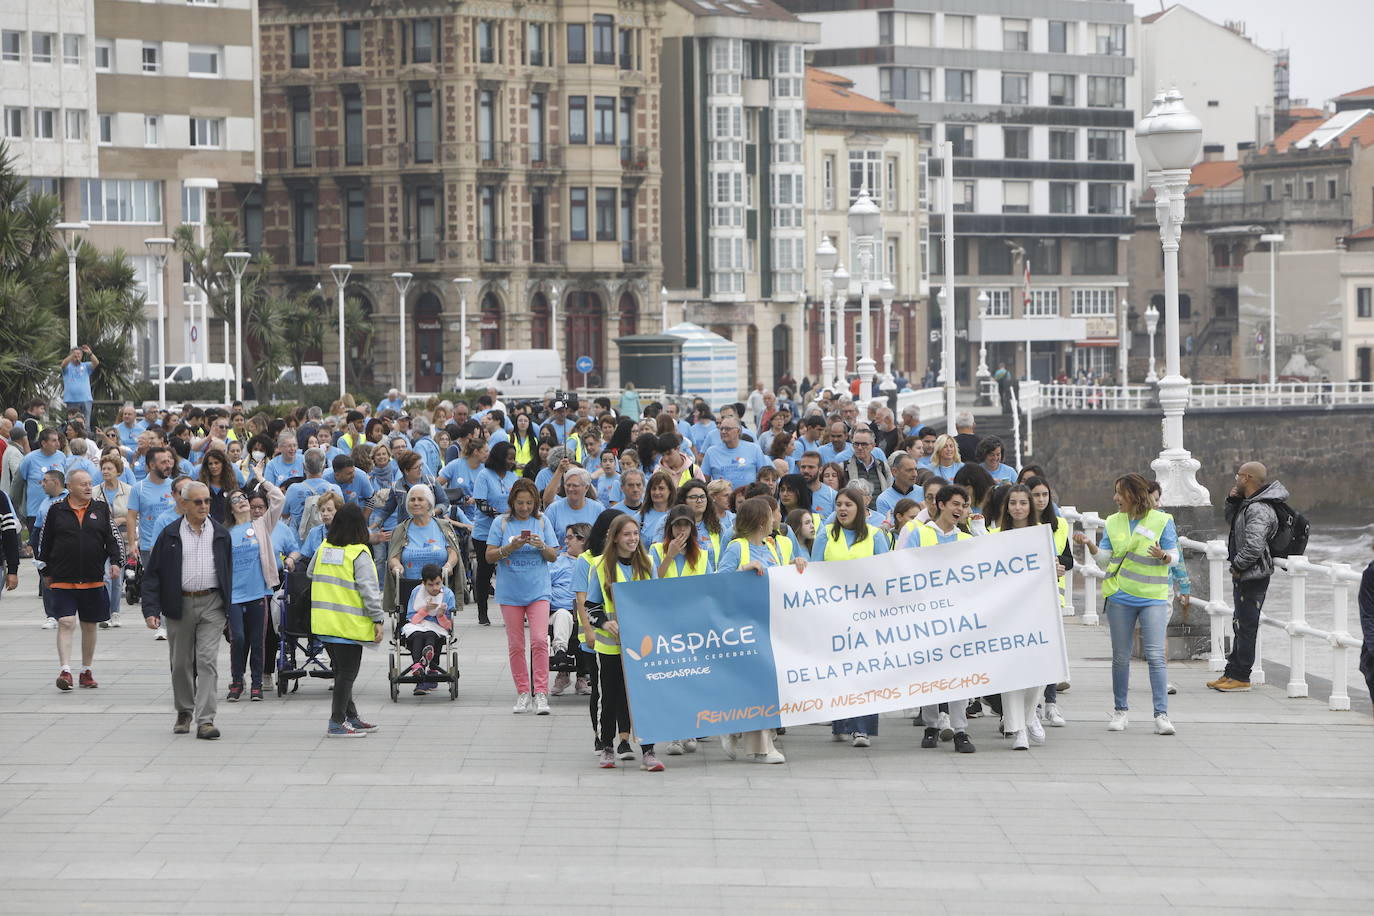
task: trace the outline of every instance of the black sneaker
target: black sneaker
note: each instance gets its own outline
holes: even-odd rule
[[[621,760],[630,760],[634,759],[634,753],[629,742],[625,740],[621,740],[616,747],[616,757]]]
[[[958,753],[972,754],[976,752],[976,749],[969,737],[965,732],[956,732],[953,741],[955,749]]]
[[[974,700],[966,707],[966,718],[977,718],[983,716],[983,708],[980,700]]]
[[[937,728],[931,727],[925,728],[920,747],[928,749],[937,747],[939,742],[939,732]]]

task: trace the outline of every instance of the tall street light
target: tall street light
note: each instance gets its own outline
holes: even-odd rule
[[[1156,384],[1159,380],[1156,370],[1156,362],[1155,337],[1160,316],[1159,312],[1152,303],[1145,311],[1144,316],[1148,338],[1149,353],[1148,370],[1145,379],[1146,384]]]
[[[561,289],[557,282],[550,282],[549,287],[549,303],[550,307],[548,337],[550,347],[557,352],[559,348],[559,343],[561,339],[558,334],[557,327],[558,307]],[[560,374],[558,386],[561,390],[563,383],[563,355],[559,355],[558,362]],[[566,352],[571,347],[563,347]],[[684,321],[685,319],[685,304],[684,306]]]
[[[891,310],[896,293],[896,289],[889,277],[885,277],[878,289],[878,293],[883,306],[882,325],[882,334],[884,358],[884,370],[881,389],[885,391],[892,391],[896,388],[893,370],[891,323]]]
[[[399,353],[398,372],[399,384],[403,401],[408,398],[407,371],[406,320],[406,295],[413,278],[413,274],[409,272],[393,272],[391,276],[398,295],[399,337]]]
[[[61,241],[68,260],[69,343],[71,348],[76,348],[78,344],[77,293],[77,255],[80,242],[79,233],[89,230],[89,225],[83,222],[59,222],[55,227],[61,234]]]
[[[1277,384],[1276,367],[1276,282],[1277,246],[1285,241],[1285,236],[1281,234],[1265,234],[1260,237],[1261,241],[1269,244],[1270,292],[1269,327],[1267,343],[1269,366],[1269,385],[1272,390]]]
[[[947,429],[950,434],[955,434],[957,368],[955,361],[955,330],[954,251],[954,207],[953,150],[952,143],[946,139],[939,144],[942,158],[943,212],[942,241],[945,278],[940,300],[941,310],[941,367],[945,397],[945,408]]]
[[[245,400],[245,389],[243,367],[242,301],[241,296],[242,278],[251,257],[249,252],[236,251],[224,253],[225,262],[234,279],[235,285],[234,329],[235,333],[234,355],[235,377],[239,400]]]
[[[173,239],[164,237],[145,238],[145,246],[154,260],[156,268],[155,283],[158,293],[158,355],[159,359],[158,374],[159,408],[166,409],[166,377],[167,373],[166,356],[165,269],[168,256],[175,243]]]
[[[203,253],[206,244],[205,231],[207,216],[209,190],[217,190],[219,186],[218,180],[213,178],[188,178],[183,181],[183,188],[195,193],[198,202],[197,239]],[[207,369],[210,337],[209,339],[208,290],[202,286],[200,293],[200,318],[197,322],[194,307],[192,311],[192,323],[198,327],[200,340],[196,342],[196,354],[199,358],[203,376],[208,377]],[[229,349],[228,328],[226,320],[224,346],[226,371],[229,361]],[[228,379],[226,374],[225,379],[225,392],[227,401],[229,386]],[[183,211],[183,223],[186,215]]]
[[[1127,324],[1127,318],[1129,307],[1127,301],[1123,299],[1120,304],[1120,310],[1118,322],[1119,354],[1118,365],[1119,384],[1122,390],[1122,397],[1124,398],[1126,388],[1129,382],[1128,373],[1128,360],[1130,340],[1130,334]]]
[[[876,369],[873,353],[870,308],[870,290],[874,241],[881,229],[881,212],[870,196],[865,182],[861,187],[858,197],[848,212],[849,228],[857,243],[860,266],[860,282],[861,352],[857,354],[857,369],[860,380],[859,397],[865,404],[873,397],[873,381]]]
[[[337,288],[338,332],[339,364],[339,396],[341,401],[346,395],[346,361],[347,357],[346,344],[345,313],[345,288],[352,271],[352,266],[348,264],[333,264],[328,268]]]
[[[1185,195],[1193,166],[1201,156],[1202,122],[1188,110],[1178,89],[1170,89],[1157,109],[1152,109],[1137,127],[1137,144],[1155,194],[1156,217],[1159,224],[1165,271],[1165,347],[1166,375],[1158,383],[1158,396],[1164,416],[1162,450],[1152,465],[1161,488],[1161,505],[1179,507],[1210,506],[1210,494],[1194,477],[1201,466],[1183,446],[1183,418],[1190,399],[1190,381],[1181,375],[1179,340],[1178,252],[1185,211]]]
[[[834,290],[833,275],[838,263],[838,253],[828,236],[823,236],[815,252],[815,261],[821,277],[821,290],[823,309],[821,360],[821,387],[825,387],[834,377],[835,369],[835,359],[833,349],[831,317],[831,307]]]
[[[457,277],[452,281],[458,288],[460,299],[460,377],[466,380],[468,345],[468,339],[467,300],[468,290],[472,283],[472,279],[467,277]],[[554,340],[554,333],[551,326],[549,339]],[[556,292],[553,299],[556,301]]]
[[[832,274],[832,285],[835,293],[834,334],[835,351],[834,374],[830,381],[831,385],[841,391],[848,390],[847,378],[846,337],[844,316],[847,303],[847,294],[851,278],[849,273],[841,263]]]
[[[666,286],[661,286],[660,293],[660,311],[661,309],[660,333],[666,333],[669,327],[668,320],[668,304],[669,296]]]
[[[981,381],[990,378],[991,374],[987,366],[986,353],[986,328],[984,322],[988,319],[987,309],[990,299],[985,289],[980,291],[976,298],[980,322],[980,333],[979,364],[976,371],[976,376],[980,382],[978,391],[982,391]]]

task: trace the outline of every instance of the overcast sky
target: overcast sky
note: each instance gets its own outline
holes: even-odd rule
[[[1291,95],[1295,98],[1307,98],[1313,107],[1320,107],[1331,97],[1374,84],[1374,57],[1368,53],[1369,36],[1374,30],[1374,2],[1367,0],[1188,0],[1183,5],[1214,21],[1240,20],[1246,24],[1246,33],[1258,46],[1270,50],[1286,47],[1290,50]],[[1161,0],[1133,0],[1139,16],[1161,10]]]

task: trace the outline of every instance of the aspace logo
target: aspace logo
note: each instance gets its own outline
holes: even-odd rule
[[[756,644],[757,640],[753,624],[745,626],[670,634],[660,634],[656,637],[647,635],[642,640],[638,650],[626,646],[623,651],[637,662],[656,654],[694,654],[698,652],[742,647]]]

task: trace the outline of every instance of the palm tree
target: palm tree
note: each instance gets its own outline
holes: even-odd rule
[[[374,326],[370,311],[365,308],[360,299],[345,297],[344,321],[346,346],[349,350],[348,379],[360,382],[371,372],[373,365],[373,354],[375,339]],[[331,311],[331,325],[337,332],[338,326],[338,312]]]
[[[262,401],[270,398],[277,375],[277,367],[286,363],[294,369],[301,403],[306,401],[303,367],[307,354],[322,350],[327,322],[315,292],[311,291],[266,295],[256,303],[252,313],[245,319],[245,336],[259,357],[255,382]]]

